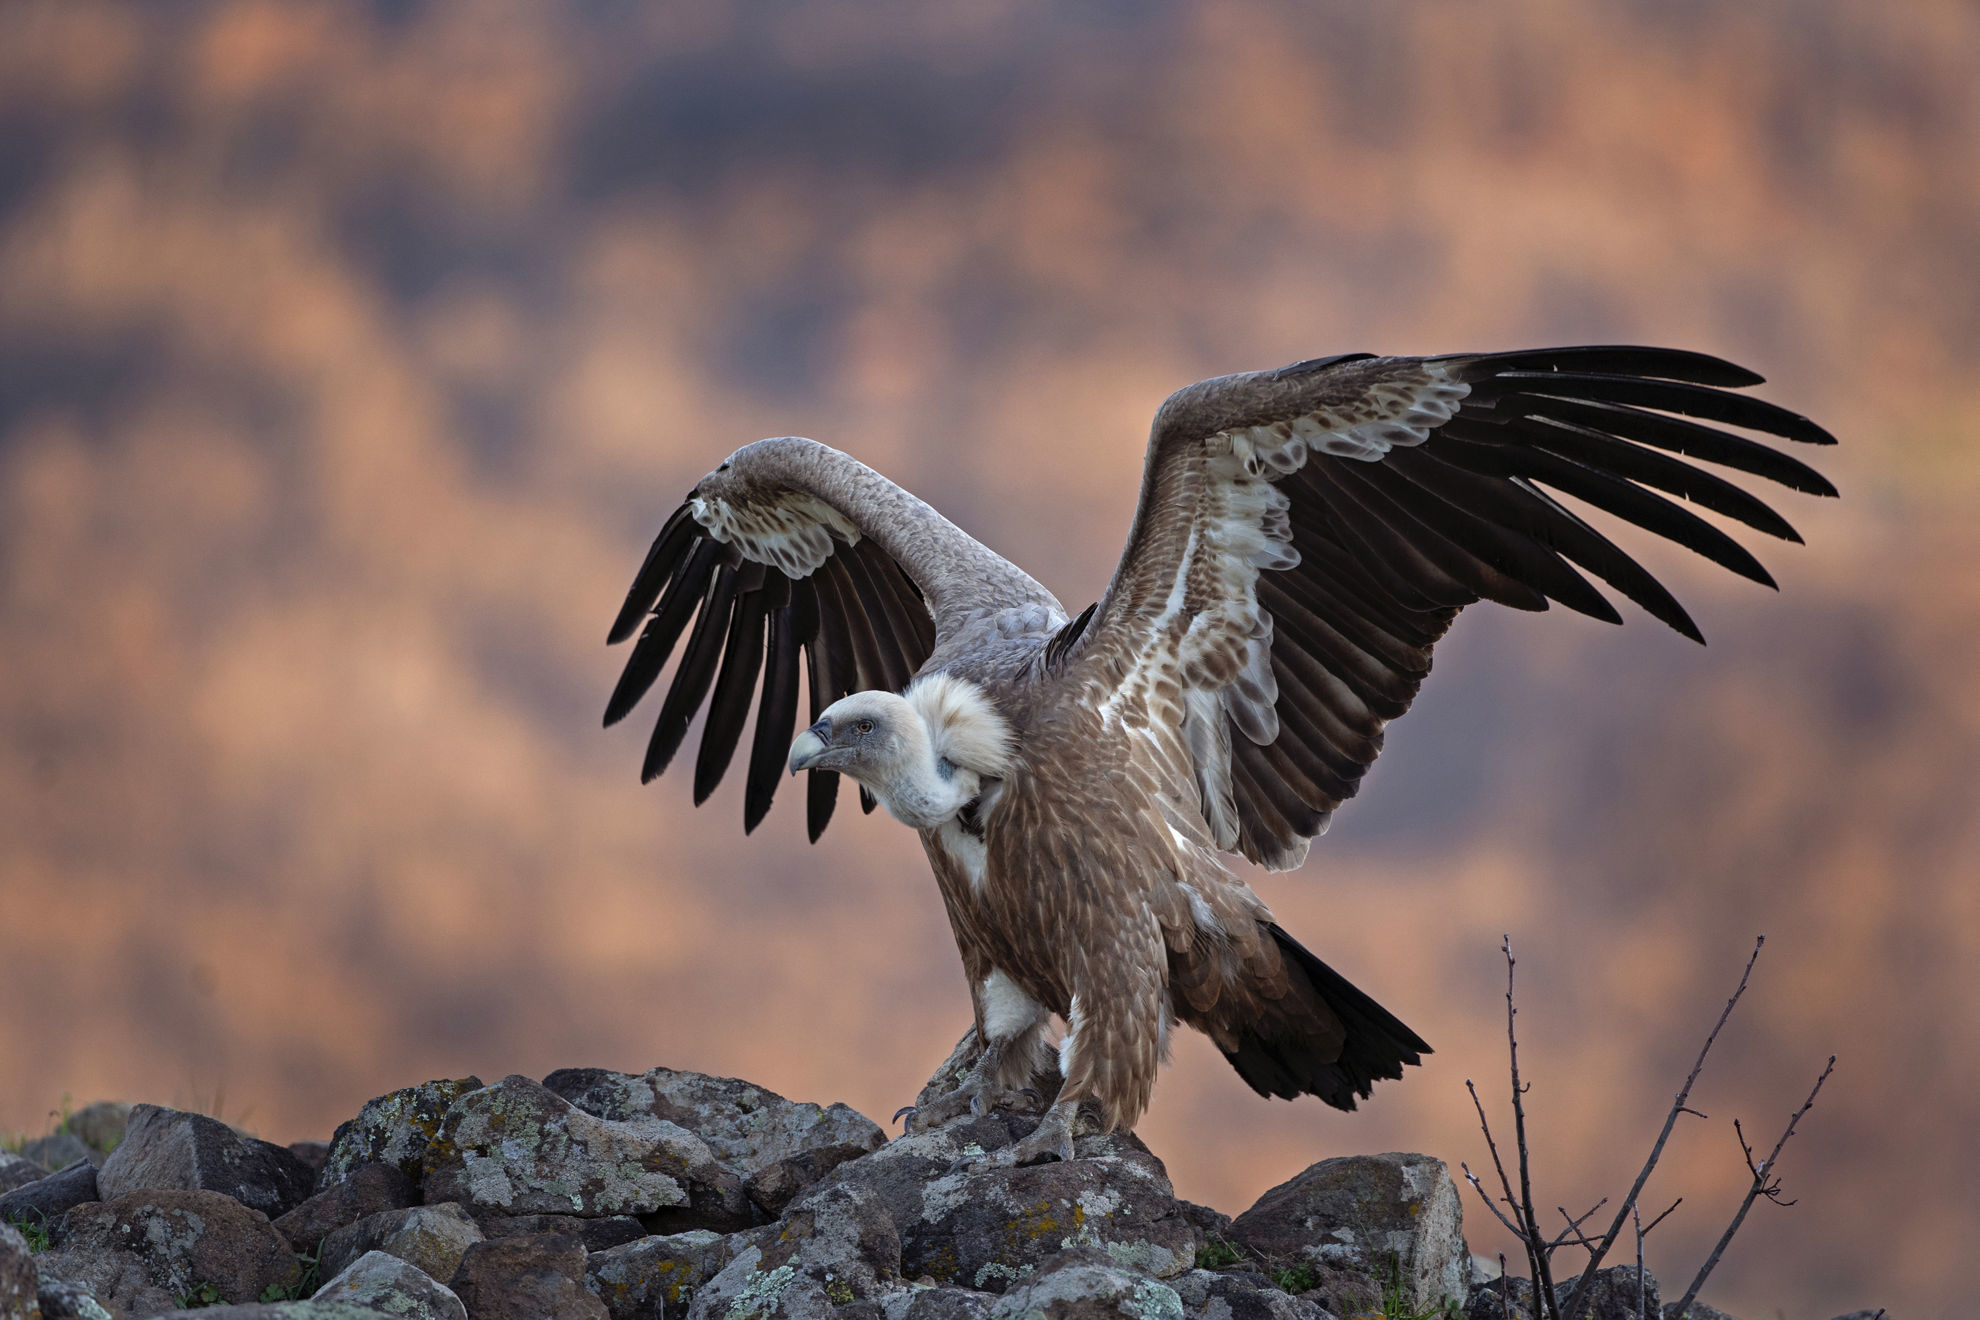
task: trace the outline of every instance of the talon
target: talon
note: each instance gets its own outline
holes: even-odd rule
[[[984,1112],[984,1101],[982,1092],[978,1091],[970,1094],[969,1107],[972,1117],[981,1117]]]
[[[904,1118],[909,1118],[917,1112],[917,1106],[909,1105],[903,1107],[893,1115],[892,1122],[902,1122]],[[905,1133],[907,1125],[903,1123],[903,1129]]]

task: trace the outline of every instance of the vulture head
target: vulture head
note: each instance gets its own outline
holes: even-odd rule
[[[905,696],[883,691],[858,691],[832,704],[792,744],[788,764],[791,774],[804,770],[834,771],[859,781],[895,818],[915,829],[937,829],[980,794],[984,780],[1001,776],[1009,762],[1010,729],[976,685],[941,674],[916,682]]]

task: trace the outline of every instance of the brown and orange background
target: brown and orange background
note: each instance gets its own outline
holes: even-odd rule
[[[1677,1296],[1746,1184],[1731,1118],[1772,1137],[1833,1051],[1838,1070],[1782,1164],[1794,1208],[1757,1207],[1706,1296],[1752,1320],[1888,1305],[1903,1320],[1969,1307],[1980,1190],[1980,12],[1960,0],[1449,4],[712,3],[46,3],[0,7],[0,1128],[40,1130],[64,1093],[207,1107],[277,1140],[321,1137],[368,1096],[433,1076],[669,1063],[889,1115],[944,1055],[969,1013],[946,922],[911,834],[847,808],[814,848],[792,792],[746,841],[736,777],[698,812],[681,777],[638,785],[642,726],[597,728],[618,664],[602,637],[651,533],[701,472],[749,439],[796,432],[854,451],[1082,606],[1102,589],[1131,514],[1147,420],[1167,391],[1200,377],[1347,350],[1430,352],[1576,341],[1668,343],[1732,356],[1844,440],[1815,456],[1845,498],[1779,497],[1809,545],[1759,544],[1780,596],[1634,538],[1711,639],[1701,650],[1626,608],[1629,626],[1481,608],[1462,618],[1364,790],[1299,873],[1255,879],[1289,928],[1430,1039],[1438,1053],[1352,1115],[1254,1098],[1202,1039],[1182,1041],[1141,1130],[1186,1196],[1232,1211],[1318,1157],[1398,1148],[1481,1162],[1465,1078],[1505,1111],[1501,932],[1522,954],[1522,1041],[1541,1198],[1576,1209],[1624,1190],[1757,932],[1769,945],[1645,1202],[1686,1201],[1650,1241],[1649,1263]],[[1509,1244],[1466,1192],[1474,1248]]]

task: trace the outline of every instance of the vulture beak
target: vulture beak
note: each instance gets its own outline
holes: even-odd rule
[[[788,763],[789,772],[793,775],[814,765],[828,750],[832,727],[830,719],[822,719],[797,736],[791,747]]]

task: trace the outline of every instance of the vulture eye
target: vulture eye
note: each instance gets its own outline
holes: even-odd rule
[[[854,731],[859,734],[869,734],[874,728],[873,722],[869,719],[863,719],[856,722],[854,726]]]

